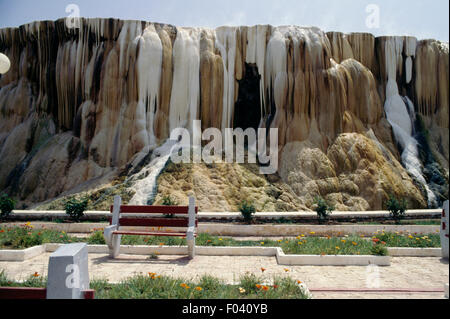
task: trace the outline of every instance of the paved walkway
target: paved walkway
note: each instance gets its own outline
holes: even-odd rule
[[[194,279],[206,274],[212,275],[231,283],[238,281],[239,277],[247,272],[263,275],[265,279],[269,280],[275,276],[289,276],[296,280],[301,280],[312,290],[319,288],[366,288],[366,279],[375,273],[370,271],[369,267],[355,266],[286,266],[278,265],[274,257],[197,256],[193,261],[181,256],[161,256],[156,260],[149,260],[147,256],[137,256],[123,255],[114,261],[104,254],[89,254],[89,270],[91,279],[107,279],[111,282],[116,282],[137,274],[145,274],[149,272],[181,278]],[[449,283],[449,269],[448,262],[438,258],[391,258],[391,267],[379,267],[379,289],[397,288],[422,289],[443,289],[444,283]],[[0,270],[4,269],[9,279],[22,280],[37,272],[42,275],[47,275],[48,260],[50,253],[46,253],[24,262],[0,262]],[[361,298],[444,298],[444,292],[428,293],[372,293],[350,292],[346,293],[318,292],[313,292],[313,297],[318,298],[348,298],[352,299]],[[263,274],[260,267],[268,269]]]

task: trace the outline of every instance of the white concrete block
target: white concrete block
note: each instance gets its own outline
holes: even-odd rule
[[[61,245],[55,252],[51,254],[49,259],[47,291],[47,299],[83,299],[83,291],[89,289],[88,255],[87,243],[76,243],[75,244]]]

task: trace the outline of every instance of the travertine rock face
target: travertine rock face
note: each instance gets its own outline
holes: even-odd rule
[[[11,62],[11,70],[0,78],[0,189],[12,194],[24,204],[40,203],[66,192],[82,190],[137,170],[151,151],[167,139],[174,128],[183,127],[191,129],[193,120],[202,119],[202,128],[215,127],[221,129],[235,126],[235,121],[246,123],[247,119],[236,119],[236,114],[253,114],[239,112],[235,107],[256,109],[260,127],[279,128],[280,182],[290,189],[289,205],[294,209],[310,206],[315,195],[325,196],[342,209],[379,209],[389,193],[407,197],[412,207],[426,206],[430,192],[422,185],[430,182],[429,170],[410,172],[409,164],[417,158],[425,165],[421,149],[429,150],[433,155],[427,166],[436,164],[439,183],[444,183],[448,193],[449,95],[448,44],[432,40],[419,41],[410,37],[380,37],[359,33],[345,34],[295,26],[277,27],[262,25],[250,27],[182,28],[154,23],[108,19],[81,19],[79,29],[67,29],[64,20],[37,22],[16,28],[0,29],[0,51],[8,56]],[[404,141],[414,140],[416,121],[429,131],[427,146],[408,153]],[[248,69],[257,74],[259,91],[243,92],[242,81],[248,77]],[[213,198],[225,209],[236,207],[236,201],[221,195]],[[260,105],[249,105],[244,99],[237,103],[238,96],[257,96]],[[411,122],[410,139],[400,136],[402,124]],[[192,178],[205,174],[203,165],[193,169]],[[211,189],[207,183],[201,187],[202,177],[194,183],[199,189]]]

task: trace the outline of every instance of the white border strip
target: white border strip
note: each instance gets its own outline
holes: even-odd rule
[[[442,257],[441,248],[406,248],[400,247],[388,248],[389,256],[353,255],[286,255],[280,247],[214,247],[196,246],[196,254],[202,256],[275,256],[279,264],[286,265],[328,265],[332,266],[355,265],[364,265],[375,264],[381,266],[390,266],[390,257]],[[25,261],[46,252],[55,252],[62,244],[50,243],[21,250],[0,250],[0,261]],[[166,255],[187,255],[187,246],[138,246],[122,245],[119,251],[123,254],[132,255],[149,255],[153,254]],[[89,253],[105,254],[109,253],[107,245],[87,245]]]

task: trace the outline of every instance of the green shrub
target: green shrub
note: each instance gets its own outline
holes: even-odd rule
[[[7,218],[14,208],[15,205],[15,201],[6,194],[4,193],[3,192],[0,196],[0,219],[2,219]]]
[[[83,214],[87,207],[88,203],[88,199],[86,196],[85,198],[78,200],[74,198],[72,198],[68,200],[64,203],[65,212],[70,216],[70,218],[76,222],[79,222],[81,218],[85,215]]]
[[[97,230],[91,234],[87,240],[88,244],[95,245],[105,245],[106,243],[104,238],[103,231]]]
[[[177,201],[174,199],[169,195],[165,196],[164,196],[162,200],[162,205],[165,206],[174,206],[178,205],[178,201]],[[172,218],[175,216],[172,214],[162,214],[167,218]]]
[[[253,215],[255,214],[256,210],[255,206],[250,202],[246,201],[248,200],[244,200],[240,203],[239,208],[240,211],[242,216],[247,223],[250,223],[253,219]]]
[[[178,205],[178,202],[176,200],[172,199],[173,198],[169,195],[165,196],[164,196],[162,200],[162,205],[167,206],[174,206]]]
[[[395,221],[396,224],[400,224],[400,221],[405,218],[407,206],[407,202],[403,199],[400,201],[392,195],[390,195],[389,199],[386,203],[386,206],[389,211],[391,216]]]
[[[386,247],[382,244],[374,244],[372,248],[371,249],[371,254],[377,256],[386,256],[388,255],[388,251]]]
[[[322,197],[319,196],[315,197],[315,198],[314,202],[316,206],[315,210],[318,216],[319,223],[323,223],[324,221],[328,220],[329,216],[335,208],[334,207],[334,206],[328,204]]]

